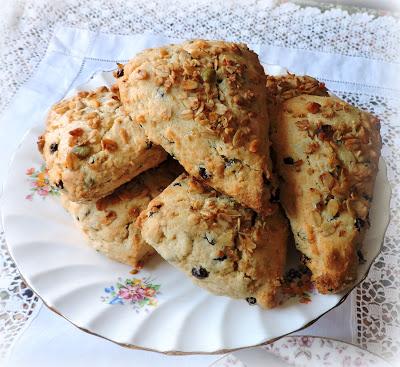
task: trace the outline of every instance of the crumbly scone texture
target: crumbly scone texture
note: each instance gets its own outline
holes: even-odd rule
[[[278,207],[274,202],[274,188],[269,155],[270,145],[268,135],[269,126],[266,103],[266,81],[264,72],[256,54],[243,44],[215,41],[196,40],[177,45],[145,50],[116,72],[122,102],[126,110],[134,121],[143,126],[150,140],[161,146],[178,160],[189,174],[204,182],[215,189],[232,197],[240,203],[266,215],[271,213]]]
[[[149,202],[163,191],[183,170],[177,165],[169,160],[158,167],[147,171],[115,190],[112,194],[93,202],[78,203],[70,201],[65,194],[61,195],[62,204],[73,217],[76,224],[86,236],[87,241],[90,246],[114,260],[136,267],[140,260],[141,264],[147,257],[156,251],[144,241],[135,222],[141,211],[147,208]]]
[[[50,111],[47,119],[45,132],[39,137],[38,147],[45,160],[51,184],[56,185],[71,201],[85,201],[98,199],[107,195],[120,186],[146,170],[156,166],[166,159],[167,153],[160,147],[152,144],[146,137],[144,131],[138,124],[134,124],[124,110],[121,104],[117,87],[111,90],[106,87],[102,87],[92,92],[80,92],[72,98],[64,100],[54,105]]]
[[[286,244],[288,236],[288,223],[279,210],[267,217],[262,217],[253,210],[243,207],[231,198],[212,189],[184,173],[179,177],[156,198],[149,205],[146,211],[142,212],[137,221],[146,242],[153,246],[162,257],[185,273],[199,286],[217,295],[224,295],[234,298],[246,299],[251,304],[257,304],[265,309],[277,306],[281,278],[283,274],[286,254]]]
[[[306,264],[312,272],[317,289],[322,293],[341,291],[355,280],[358,261],[357,251],[362,242],[365,231],[369,224],[369,213],[381,147],[380,127],[379,120],[370,114],[360,110],[335,97],[303,95],[286,100],[282,105],[277,121],[271,132],[271,138],[276,156],[276,167],[280,177],[281,202],[290,221],[297,248],[303,253]]]

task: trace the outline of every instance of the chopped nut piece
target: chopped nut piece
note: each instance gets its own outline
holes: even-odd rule
[[[299,130],[305,131],[310,129],[310,122],[307,120],[301,120],[296,122],[296,126],[300,129]]]
[[[315,114],[319,112],[320,110],[321,105],[319,103],[313,102],[309,102],[306,104],[306,108],[308,112]]]
[[[325,237],[327,237],[335,233],[337,226],[337,224],[329,222],[326,222],[321,225],[322,234]]]
[[[129,213],[128,211],[129,216],[136,218],[140,213],[140,210],[138,208],[134,207],[132,207],[129,211]]]
[[[322,222],[322,218],[320,214],[316,211],[312,211],[312,217],[313,221],[316,226],[320,226]]]
[[[335,183],[335,180],[333,176],[329,173],[326,172],[320,175],[320,179],[324,186],[330,190],[334,187]]]
[[[75,137],[79,137],[83,135],[84,131],[82,128],[76,128],[76,129],[69,131],[69,133],[70,135]]]
[[[127,129],[122,128],[119,130],[119,134],[123,142],[126,144],[129,142],[129,136],[126,130]]]
[[[194,119],[193,118],[193,111],[190,109],[186,109],[181,112],[180,116],[186,120]]]
[[[101,221],[102,224],[107,225],[113,222],[117,217],[117,215],[115,211],[109,211]]]
[[[257,152],[261,144],[260,140],[259,139],[255,139],[251,141],[249,145],[249,151],[254,153]]]
[[[327,210],[330,216],[335,217],[339,210],[339,203],[337,199],[330,199],[327,205]]]
[[[37,141],[37,146],[40,153],[43,153],[43,149],[45,144],[45,139],[43,135],[40,135]]]
[[[319,149],[320,146],[319,143],[315,142],[311,142],[313,143],[308,144],[306,148],[305,149],[305,153],[307,154],[311,154],[315,152]]]
[[[118,149],[118,145],[115,141],[106,138],[101,141],[102,148],[110,152],[114,152]]]
[[[182,88],[185,90],[193,90],[197,88],[198,88],[198,83],[196,81],[192,80],[183,80],[182,83]]]
[[[136,73],[136,78],[140,80],[144,80],[148,78],[149,75],[147,71],[146,70],[138,69]]]
[[[78,161],[77,156],[73,153],[71,152],[67,154],[65,164],[66,168],[73,170],[75,170],[77,169],[79,164]]]

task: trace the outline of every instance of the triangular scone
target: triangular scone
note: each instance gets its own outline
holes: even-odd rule
[[[183,170],[171,159],[157,167],[143,173],[117,189],[111,194],[96,201],[81,203],[71,202],[64,193],[61,197],[61,202],[74,219],[76,224],[86,236],[89,245],[112,259],[129,265],[136,266],[148,256],[154,253],[154,249],[144,241],[135,222],[141,211],[147,208],[149,202],[163,191]]]
[[[156,249],[162,257],[185,273],[199,286],[218,295],[224,295],[234,298],[246,299],[250,304],[257,304],[264,308],[274,307],[278,302],[280,280],[283,275],[286,253],[286,244],[288,236],[288,223],[279,210],[264,219],[253,210],[245,208],[230,198],[204,185],[185,173],[179,177],[155,199],[149,205],[146,211],[142,212],[138,220],[143,238]]]
[[[94,200],[105,196],[121,185],[148,169],[156,166],[167,158],[167,153],[159,146],[153,145],[147,138],[142,128],[138,125],[133,123],[124,110],[119,99],[118,89],[110,90],[106,87],[102,87],[92,92],[80,92],[73,97],[62,101],[54,105],[48,114],[45,132],[38,139],[38,147],[44,158],[51,184],[56,185],[71,201],[83,201]]]
[[[196,40],[178,45],[146,50],[139,54],[115,74],[118,79],[122,103],[132,119],[144,127],[146,133],[150,140],[160,145],[180,162],[188,173],[215,189],[232,197],[242,204],[262,214],[269,214],[277,207],[274,203],[274,189],[271,184],[270,169],[267,108],[265,104],[266,94],[265,75],[256,54],[248,49],[246,45],[226,42]]]
[[[306,263],[311,270],[317,289],[322,293],[340,291],[355,280],[358,261],[357,251],[362,241],[365,230],[369,225],[369,211],[381,148],[380,126],[377,118],[350,105],[334,97],[302,95],[283,102],[276,124],[272,130],[271,138],[276,156],[276,167],[280,177],[281,202],[290,221],[297,247],[305,256]]]

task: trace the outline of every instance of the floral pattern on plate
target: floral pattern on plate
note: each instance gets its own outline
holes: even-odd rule
[[[106,295],[101,297],[102,301],[111,305],[119,304],[120,305],[132,305],[136,312],[138,312],[142,309],[148,312],[150,308],[158,306],[158,301],[157,297],[160,293],[160,284],[154,284],[151,278],[146,277],[144,278],[134,278],[128,279],[118,278],[118,282],[114,285],[105,288],[104,291]]]
[[[45,165],[44,164],[37,170],[32,167],[27,169],[25,173],[28,177],[28,181],[30,182],[30,189],[31,193],[25,196],[25,199],[32,201],[35,194],[40,195],[43,199],[50,195],[54,196],[59,195],[59,189],[50,185]]]

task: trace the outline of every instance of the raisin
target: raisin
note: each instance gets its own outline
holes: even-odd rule
[[[63,183],[62,179],[61,181],[60,179],[55,185],[57,188],[62,189],[64,188]]]
[[[283,162],[287,165],[293,165],[294,163],[294,162],[293,158],[289,157],[285,157],[283,160]]]
[[[180,182],[177,182],[172,185],[174,186],[182,186]]]
[[[365,224],[365,221],[364,220],[360,218],[356,218],[355,223],[354,222],[355,227],[360,233],[361,228],[363,228]]]
[[[58,144],[56,143],[52,143],[50,146],[50,152],[51,154],[55,153],[58,149]]]
[[[257,302],[256,298],[252,297],[247,297],[246,300],[249,305],[255,305]]]
[[[208,234],[206,233],[203,238],[211,245],[215,245],[216,244],[215,240],[211,237],[210,238],[206,235]]]
[[[193,276],[199,279],[203,279],[208,277],[209,273],[206,269],[201,266],[200,265],[197,269],[196,267],[192,268],[192,272],[191,270]]]
[[[269,203],[277,203],[279,202],[280,194],[280,190],[278,187],[273,194],[271,192],[271,196],[269,201],[271,202]]]
[[[146,149],[151,149],[153,145],[153,143],[151,141],[147,140],[146,141]]]
[[[124,74],[124,70],[123,68],[119,68],[117,71],[116,75],[118,79],[119,78],[122,77]]]
[[[332,139],[332,138],[334,131],[331,125],[321,125],[320,127],[316,129],[316,133],[321,140],[328,140]]]
[[[211,178],[211,175],[207,172],[206,168],[202,167],[199,167],[199,174],[202,178],[206,180],[207,179]]]
[[[218,261],[223,261],[227,259],[227,255],[224,254],[224,255],[218,257],[213,259],[213,260]]]

